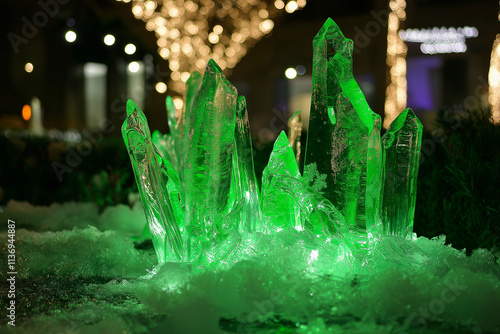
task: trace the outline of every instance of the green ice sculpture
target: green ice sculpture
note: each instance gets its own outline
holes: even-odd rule
[[[304,174],[300,174],[300,113],[291,117],[289,138],[282,132],[277,138],[267,166],[263,172],[261,192],[255,176],[246,101],[226,78],[216,63],[210,60],[203,76],[195,71],[187,82],[187,91],[183,112],[177,117],[170,96],[166,102],[170,133],[165,135],[155,132],[151,137],[145,116],[133,102],[129,101],[127,118],[121,130],[128,150],[159,262],[174,261],[201,261],[207,265],[218,261],[222,262],[236,252],[239,244],[260,236],[292,229],[306,235],[324,235],[357,257],[365,259],[373,242],[388,234],[408,238],[412,232],[422,125],[411,110],[407,109],[396,118],[384,136],[380,137],[381,119],[369,107],[352,74],[352,41],[345,38],[333,20],[328,19],[314,40],[312,101],[305,157]]]

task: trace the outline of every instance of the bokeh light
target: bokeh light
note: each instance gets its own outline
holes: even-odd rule
[[[136,51],[136,46],[134,44],[130,43],[125,46],[124,50],[126,54],[131,55],[135,53]]]
[[[34,67],[32,63],[29,62],[25,64],[25,70],[27,73],[31,73],[34,69]]]
[[[132,62],[130,62],[128,66],[128,70],[133,73],[134,73],[138,72],[140,68],[140,64],[138,62],[134,61]]]
[[[28,105],[24,105],[22,109],[22,118],[26,121],[30,120],[31,119],[32,111],[30,106]]]
[[[163,82],[158,82],[155,87],[156,91],[161,94],[165,93],[167,90],[167,85]]]
[[[115,37],[112,35],[111,34],[107,34],[104,38],[104,43],[109,46],[112,46],[115,42]]]
[[[293,68],[287,68],[285,72],[285,76],[289,79],[294,79],[297,75],[297,71]]]
[[[71,43],[75,42],[77,38],[77,34],[73,31],[69,30],[71,31],[67,31],[65,35],[65,38],[67,42]]]

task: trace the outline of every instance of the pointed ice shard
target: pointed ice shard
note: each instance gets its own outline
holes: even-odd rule
[[[344,218],[331,202],[322,196],[322,190],[326,185],[323,178],[317,171],[314,164],[308,165],[302,178],[293,152],[284,132],[281,132],[274,145],[268,164],[263,173],[261,202],[265,225],[264,232],[269,233],[278,232],[292,227],[299,231],[306,229],[316,234],[322,233],[342,240],[349,248],[353,248],[353,242]]]
[[[184,174],[187,151],[188,144],[193,133],[193,127],[195,115],[192,109],[195,96],[202,82],[202,77],[199,72],[194,71],[186,83],[187,91],[183,111],[180,118],[179,117],[177,138],[175,140],[175,146],[178,157],[177,170],[181,180],[184,180]]]
[[[161,155],[163,159],[170,161],[174,166],[177,162],[177,155],[175,151],[175,147],[174,138],[169,134],[162,134],[159,130],[155,130],[152,135],[152,141],[155,147]]]
[[[185,222],[184,207],[185,198],[184,193],[184,189],[181,182],[178,174],[175,168],[169,161],[164,159],[162,171],[164,179],[168,179],[167,184],[166,182],[169,197],[174,215],[180,231],[182,231],[184,227]]]
[[[382,165],[382,154],[380,140],[380,117],[370,109],[352,74],[352,41],[345,38],[333,20],[328,19],[313,41],[313,85],[312,100],[305,160],[305,165],[316,163],[319,173],[326,175],[327,190],[324,195],[342,214],[353,230],[364,233],[379,222],[379,217]],[[368,180],[373,183],[368,185]]]
[[[406,109],[391,123],[387,131],[382,138],[386,153],[385,170],[385,181],[382,211],[384,233],[406,237],[412,234],[413,227],[413,220],[415,208],[417,184],[417,179],[420,151],[422,136],[422,125],[411,109]]]
[[[296,156],[296,160],[299,165],[300,160],[301,148],[301,139],[302,127],[303,125],[301,115],[301,111],[297,111],[289,118],[288,123],[288,130],[289,128],[288,138],[291,146]]]
[[[376,237],[382,233],[381,227],[382,223],[381,217],[382,211],[381,212],[385,172],[384,168],[385,162],[385,153],[380,135],[381,118],[379,117],[375,119],[373,128],[368,138],[367,160],[366,191],[365,203],[366,215],[366,224],[367,232],[372,236]]]
[[[127,116],[122,127],[122,133],[132,164],[136,181],[142,202],[159,263],[181,259],[183,255],[183,243],[167,189],[168,173],[159,152],[155,148],[152,143],[149,127],[145,116],[135,103],[129,100],[127,104]]]
[[[193,128],[192,128],[194,121],[195,114],[193,112],[193,105],[195,97],[202,83],[203,78],[199,72],[195,71],[191,75],[187,81],[186,84],[187,89],[183,115],[183,127],[182,131],[184,140],[187,142],[192,134]],[[185,143],[186,148],[188,143]]]
[[[233,182],[235,189],[235,193],[236,201],[243,199],[244,205],[240,214],[239,227],[239,232],[250,232],[260,230],[261,221],[258,186],[254,168],[252,145],[245,97],[240,96],[237,101],[235,139],[235,151],[233,157]]]
[[[179,150],[177,141],[178,139],[178,125],[176,122],[176,108],[171,97],[167,96],[165,101],[167,113],[167,120],[169,128],[169,134],[163,134],[159,131],[155,130],[152,135],[152,140],[154,145],[161,155],[163,159],[170,161],[174,166],[178,166],[179,160]]]
[[[167,96],[165,101],[167,113],[167,120],[169,128],[169,133],[173,138],[177,138],[178,134],[178,126],[176,118],[176,108],[171,96]]]
[[[205,71],[202,84],[197,93],[191,110],[196,116],[191,119],[189,138],[185,166],[186,227],[191,237],[200,237],[204,240],[220,240],[227,232],[223,225],[223,216],[228,214],[230,210],[229,195],[232,177],[232,157],[234,149],[235,118],[237,103],[237,92],[234,86],[226,79],[218,65],[214,61],[210,60]]]
[[[296,196],[301,196],[300,191],[302,178],[296,160],[285,133],[281,132],[275,142],[268,164],[263,172],[262,179],[262,212],[266,220],[267,232],[275,232],[290,227],[294,227],[299,230],[303,229],[299,206],[294,198]]]

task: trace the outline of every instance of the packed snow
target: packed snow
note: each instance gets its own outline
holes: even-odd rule
[[[16,222],[17,316],[16,327],[1,327],[0,333],[294,333],[302,334],[323,333],[475,333],[500,333],[500,261],[496,255],[485,249],[476,250],[471,256],[446,244],[444,235],[433,239],[414,236],[412,241],[390,236],[378,242],[368,262],[358,262],[349,257],[335,241],[306,231],[286,230],[271,236],[256,233],[231,237],[223,248],[230,251],[211,253],[216,259],[209,268],[200,264],[206,262],[156,264],[156,257],[151,245],[142,235],[146,222],[140,203],[132,207],[124,205],[109,207],[100,214],[96,205],[87,203],[66,203],[43,208],[11,200],[0,215],[5,223],[9,219]],[[7,265],[7,232],[0,233],[0,265],[3,273]],[[0,298],[4,304],[7,298],[4,293]]]

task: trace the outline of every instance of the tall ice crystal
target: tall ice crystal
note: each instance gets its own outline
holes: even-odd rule
[[[423,126],[411,109],[406,109],[391,123],[387,131],[382,138],[386,153],[385,166],[385,180],[382,211],[383,217],[383,225],[384,233],[406,237],[410,235],[413,229],[413,219],[415,210],[417,178]]]
[[[127,104],[127,116],[122,127],[122,135],[130,157],[139,191],[159,263],[181,259],[183,255],[183,243],[172,205],[167,191],[168,175],[167,167],[168,161],[164,160],[153,144],[147,120],[144,114],[133,101],[129,100]]]
[[[234,153],[234,135],[236,123],[237,92],[234,86],[229,83],[216,63],[212,59],[206,68],[202,84],[196,95],[191,111],[196,115],[192,120],[185,164],[185,187],[187,223],[186,227],[190,235],[202,237],[206,241],[213,239],[220,239],[228,230],[224,223],[224,218],[232,208],[229,198],[233,168],[232,163],[232,157]]]
[[[236,124],[234,140],[235,140],[235,153],[233,156],[233,183],[232,187],[237,205],[240,206],[239,232],[243,233],[260,230],[261,220],[258,183],[256,178],[253,161],[253,154],[249,123],[246,101],[244,97],[240,96],[237,101],[236,116]]]
[[[313,86],[310,117],[305,159],[305,166],[315,163],[319,173],[326,175],[327,188],[325,196],[343,215],[355,238],[360,238],[359,243],[366,243],[365,232],[373,233],[380,224],[380,198],[382,189],[383,153],[380,136],[381,119],[369,107],[352,74],[352,56],[353,44],[351,40],[346,39],[334,21],[329,18],[313,40]]]

